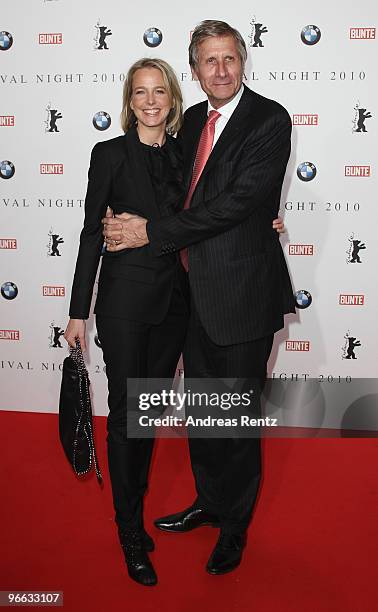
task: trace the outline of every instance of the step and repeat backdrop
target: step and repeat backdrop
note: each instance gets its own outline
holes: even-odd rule
[[[377,324],[377,181],[376,146],[378,134],[376,65],[378,8],[374,0],[312,4],[274,0],[212,4],[198,0],[182,4],[165,2],[121,3],[114,0],[78,3],[73,0],[23,0],[3,6],[0,16],[0,329],[1,409],[49,412],[57,412],[62,362],[68,351],[63,335],[67,322],[71,286],[83,216],[87,176],[91,147],[97,142],[122,134],[119,120],[124,76],[132,62],[144,56],[164,58],[174,67],[183,90],[185,108],[205,98],[197,82],[191,78],[186,52],[194,26],[203,19],[223,19],[238,29],[246,40],[249,55],[244,82],[254,90],[285,105],[293,121],[292,152],[282,193],[281,210],[288,232],[281,238],[293,281],[298,313],[288,316],[286,329],[277,334],[270,364],[270,377],[285,380],[315,379],[327,382],[376,377],[378,333]],[[95,414],[107,414],[107,383],[93,315],[88,322],[88,367],[92,382]]]

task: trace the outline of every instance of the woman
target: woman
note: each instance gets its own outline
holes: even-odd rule
[[[177,253],[155,258],[147,247],[112,252],[104,250],[95,307],[97,332],[101,343],[108,381],[109,403],[107,446],[116,522],[130,577],[144,585],[156,585],[157,577],[147,553],[153,550],[154,543],[143,527],[143,499],[147,486],[148,474],[154,439],[127,439],[126,427],[126,378],[173,378],[185,337],[188,315],[188,288],[186,275]],[[178,82],[171,67],[164,60],[144,58],[133,64],[127,75],[123,93],[122,127],[125,135],[95,145],[92,152],[85,206],[85,216],[72,290],[69,321],[65,334],[66,341],[73,347],[77,338],[85,351],[85,319],[88,318],[94,282],[103,245],[102,220],[109,206],[114,214],[133,212],[148,219],[173,214],[182,200],[180,155],[177,141],[171,136],[179,130],[182,120],[182,98]]]
[[[105,251],[103,255],[95,310],[97,331],[102,347],[108,380],[109,404],[107,447],[116,521],[130,576],[145,585],[156,584],[156,575],[146,552],[153,549],[153,541],[143,530],[143,502],[154,439],[126,439],[126,378],[173,378],[184,340],[188,313],[185,297],[185,274],[176,255],[160,258],[153,257],[147,248],[112,253]],[[94,283],[103,244],[101,221],[109,205],[114,213],[135,212],[149,218],[172,214],[180,196],[180,166],[176,140],[169,134],[178,132],[182,119],[182,98],[178,82],[171,68],[162,60],[143,59],[129,69],[124,88],[122,127],[126,135],[96,144],[92,152],[85,206],[85,216],[72,291],[69,323],[64,337],[72,347],[77,337],[85,350],[85,321],[88,317]]]

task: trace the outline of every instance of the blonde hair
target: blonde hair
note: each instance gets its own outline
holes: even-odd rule
[[[123,104],[121,114],[121,126],[124,132],[137,123],[136,117],[131,107],[132,90],[133,78],[137,70],[144,68],[157,68],[162,74],[165,85],[172,104],[172,108],[169,113],[167,118],[166,131],[171,134],[176,134],[182,125],[183,113],[183,101],[180,87],[174,71],[170,65],[162,59],[156,58],[142,58],[134,63],[128,71],[123,89]]]

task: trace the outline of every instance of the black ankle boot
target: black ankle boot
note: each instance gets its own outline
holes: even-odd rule
[[[150,535],[144,530],[142,532],[142,540],[144,544],[145,550],[148,552],[153,552],[155,549],[154,541]]]
[[[125,559],[128,569],[129,576],[137,582],[145,586],[154,586],[157,582],[157,577],[149,558],[144,543],[143,532],[138,530],[126,530],[128,531],[119,532],[119,538],[124,553]]]

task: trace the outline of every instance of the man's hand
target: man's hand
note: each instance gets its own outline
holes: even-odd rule
[[[147,220],[139,216],[128,213],[124,213],[114,216],[110,208],[107,209],[106,216],[102,221],[104,228],[103,232],[108,251],[113,252],[120,251],[126,248],[135,248],[145,246],[149,242],[146,231]]]
[[[135,248],[144,246],[149,243],[148,237],[146,231],[147,220],[131,213],[123,213],[113,216],[112,210],[108,207],[105,218],[102,221],[104,228],[103,232],[108,251],[113,252],[124,250],[126,248]],[[279,233],[286,232],[284,223],[281,217],[279,217],[273,221],[272,227]]]
[[[277,217],[279,218],[273,220],[273,229],[274,229],[279,233],[284,233],[286,230],[283,219],[281,217]]]

